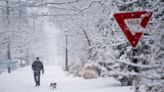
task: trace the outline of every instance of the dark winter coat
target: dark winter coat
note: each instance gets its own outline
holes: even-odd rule
[[[34,61],[32,64],[32,69],[34,72],[35,73],[40,73],[41,69],[43,73],[44,71],[43,63],[40,61]]]

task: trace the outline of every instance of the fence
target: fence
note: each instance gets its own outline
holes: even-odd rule
[[[10,61],[12,62],[8,61],[4,61],[0,62],[0,74],[3,72],[8,71],[9,73],[14,70],[18,68],[19,68],[19,62],[17,61]]]

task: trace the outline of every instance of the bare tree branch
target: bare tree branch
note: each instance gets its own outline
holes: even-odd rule
[[[54,17],[61,16],[72,16],[77,15],[85,11],[90,8],[91,8],[91,6],[95,3],[101,2],[99,1],[91,1],[91,3],[86,7],[82,9],[81,9],[75,13],[67,13],[63,14],[65,13],[61,14],[39,14],[36,16],[56,16]]]

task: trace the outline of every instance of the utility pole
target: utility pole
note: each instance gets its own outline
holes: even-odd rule
[[[11,68],[10,63],[11,59],[10,46],[10,42],[8,42],[7,51],[7,58],[8,62],[6,63],[8,63],[8,67],[6,68],[8,69],[8,73],[11,73]]]
[[[66,55],[65,66],[65,71],[68,71],[68,52],[67,48],[68,42],[68,38],[67,40],[68,35],[64,35],[66,36],[66,47],[65,51]]]
[[[6,9],[7,21],[8,27],[9,25],[9,2],[10,1],[6,0]]]
[[[11,73],[11,68],[10,63],[11,59],[10,46],[10,38],[8,38],[7,49],[7,57],[8,63],[7,61],[8,67],[7,65],[8,73]],[[10,9],[9,5],[9,1],[7,0],[6,1],[6,9],[7,23],[7,28],[8,26],[7,31],[9,31],[10,24],[9,17],[10,13],[8,12],[10,12],[9,7]]]

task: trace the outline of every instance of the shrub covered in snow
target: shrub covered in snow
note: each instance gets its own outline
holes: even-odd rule
[[[97,78],[98,76],[98,75],[97,71],[90,69],[85,69],[84,71],[83,69],[82,77],[86,79],[88,79]]]
[[[95,78],[99,77],[103,77],[106,73],[107,71],[108,70],[96,63],[87,63],[84,67],[82,71],[81,76],[87,79]]]

